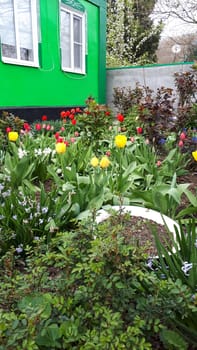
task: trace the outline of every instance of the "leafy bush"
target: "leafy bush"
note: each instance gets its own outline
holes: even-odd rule
[[[83,141],[86,145],[90,146],[91,144],[96,154],[102,140],[106,138],[106,133],[109,134],[109,128],[112,128],[113,116],[111,110],[107,106],[103,105],[99,105],[94,98],[90,97],[86,101],[87,106],[82,113],[76,115],[76,119],[77,123],[81,130],[81,136]]]
[[[155,146],[157,150],[167,151],[167,148],[176,146],[179,141],[179,136],[182,131],[187,131],[188,136],[195,131],[196,125],[196,109],[195,105],[196,99],[197,85],[196,74],[193,72],[180,72],[174,74],[176,90],[164,87],[158,88],[155,92],[146,86],[140,86],[138,82],[135,88],[126,87],[118,88],[114,88],[113,103],[116,108],[122,113],[124,114],[124,120],[121,124],[121,127],[130,132],[136,131],[136,127],[139,126],[143,128],[143,133]],[[183,151],[191,152],[195,146],[192,135],[192,137],[187,139],[187,148],[181,149]],[[178,99],[178,107],[176,102]],[[182,146],[180,143],[180,149]]]
[[[132,247],[119,233],[118,227],[111,228],[105,223],[97,226],[89,220],[73,232],[67,232],[59,234],[47,245],[41,240],[34,240],[34,248],[26,247],[24,261],[14,254],[14,249],[9,250],[1,259],[0,278],[1,285],[0,298],[0,321],[1,349],[53,349],[140,349],[144,350],[153,349],[160,344],[159,348],[163,350],[163,344],[176,343],[175,349],[187,349],[188,343],[174,326],[174,319],[181,308],[182,318],[190,315],[193,303],[189,289],[179,282],[158,279],[154,272],[147,271],[143,249]],[[184,299],[180,297],[184,294]]]
[[[197,77],[194,70],[192,71],[182,72],[178,72],[174,74],[175,80],[175,85],[177,89],[179,98],[178,105],[181,107],[186,106],[190,106],[193,104],[191,103],[195,101],[195,94],[197,91]]]

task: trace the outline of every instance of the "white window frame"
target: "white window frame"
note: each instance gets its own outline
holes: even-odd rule
[[[61,3],[60,10],[60,38],[61,58],[61,66],[62,70],[66,72],[70,72],[80,74],[85,74],[86,69],[85,65],[86,47],[86,16],[85,12],[78,11],[73,8],[66,6],[67,5]],[[69,66],[64,66],[62,58],[62,46],[61,25],[61,17],[62,11],[69,13],[70,17],[70,27],[71,55],[71,65]],[[75,16],[80,18],[81,19],[82,27],[82,39],[81,44],[82,48],[81,57],[81,69],[78,68],[74,66],[74,29],[73,20]]]
[[[38,33],[38,7],[37,0],[30,0],[30,4],[31,14],[30,13],[32,23],[32,27],[33,55],[34,59],[31,61],[23,59],[20,58],[20,43],[19,39],[18,20],[18,15],[16,10],[17,8],[17,0],[12,0],[13,2],[13,11],[15,35],[16,43],[16,58],[13,58],[5,56],[1,52],[1,58],[4,63],[27,66],[38,67],[39,67],[39,61],[38,44],[39,40]]]

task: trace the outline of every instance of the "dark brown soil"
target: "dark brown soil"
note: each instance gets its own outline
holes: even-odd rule
[[[156,231],[159,238],[166,248],[169,244],[173,247],[173,243],[171,238],[170,238],[171,234],[170,234],[165,226],[154,222],[154,221],[137,216],[131,216],[127,214],[123,215],[118,215],[112,216],[106,220],[110,220],[110,225],[118,227],[119,233],[125,237],[125,241],[133,246],[143,247],[145,251],[150,257],[157,255],[157,251],[154,238],[153,231]],[[172,243],[170,244],[170,240]]]

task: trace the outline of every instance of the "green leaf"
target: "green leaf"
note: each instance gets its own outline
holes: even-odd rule
[[[35,295],[37,296],[32,295],[28,295],[23,298],[22,299],[18,304],[18,307],[21,312],[31,312],[29,313],[35,312],[35,308],[38,311],[43,319],[48,318],[50,317],[52,309],[51,310],[51,305],[50,300],[48,300],[47,296],[43,295]]]
[[[168,349],[187,350],[188,349],[188,345],[180,334],[174,331],[166,329],[163,329],[161,332],[160,337],[161,335],[161,339],[165,346],[167,346]]]
[[[87,208],[90,209],[97,209],[97,210],[101,208],[104,201],[104,191],[100,191],[102,192],[97,196],[91,199],[89,203]]]
[[[50,347],[60,348],[60,344],[57,340],[60,338],[61,334],[60,335],[60,330],[57,324],[50,324],[49,326],[45,326],[45,328],[42,328],[41,332],[36,339],[36,343],[41,346],[48,347],[52,348]]]
[[[156,210],[156,208],[158,209],[164,214],[166,214],[168,210],[168,201],[167,197],[163,196],[160,192],[154,192],[152,193],[153,203]]]
[[[184,191],[184,192],[187,197],[192,205],[195,207],[196,207],[196,213],[197,211],[197,196],[193,195],[193,193],[191,191],[187,190]]]

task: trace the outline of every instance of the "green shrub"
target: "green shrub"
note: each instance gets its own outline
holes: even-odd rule
[[[146,261],[146,256],[143,250],[132,246],[119,234],[118,226],[113,228],[106,223],[97,226],[90,220],[72,232],[59,233],[47,246],[43,239],[34,240],[34,247],[25,247],[25,261],[11,249],[1,258],[0,279],[1,286],[0,295],[0,349],[14,350],[39,349],[100,349],[104,350],[111,349],[145,350],[158,348],[163,349],[165,344],[170,344],[172,349],[186,349],[189,342],[185,342],[185,334],[181,334],[174,326],[176,315],[181,309],[182,317],[189,315],[193,304],[188,287],[172,279],[160,280],[155,273],[147,270]]]

